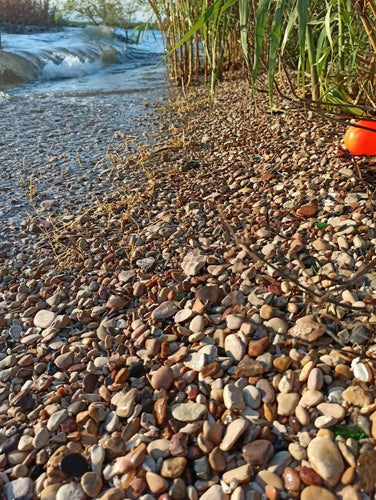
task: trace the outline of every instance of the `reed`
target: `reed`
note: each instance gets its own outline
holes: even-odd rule
[[[164,36],[171,78],[179,83],[189,84],[198,74],[211,75],[212,91],[224,70],[242,65],[249,76],[254,88],[260,73],[267,74],[269,96],[272,103],[276,85],[286,85],[286,73],[290,75],[288,82],[294,81],[293,94],[300,98],[307,98],[328,105],[349,105],[347,111],[355,112],[354,104],[362,103],[374,106],[376,54],[376,0],[338,0],[148,0]]]

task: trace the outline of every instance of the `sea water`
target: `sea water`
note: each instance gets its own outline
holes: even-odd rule
[[[113,168],[107,152],[112,148],[121,156],[127,154],[134,138],[144,141],[154,140],[153,128],[160,125],[155,119],[154,104],[163,103],[169,98],[161,35],[158,31],[150,31],[137,43],[125,36],[124,31],[89,27],[85,28],[65,28],[44,33],[16,34],[2,34],[2,49],[0,53],[0,227],[17,226],[30,213],[40,210],[46,200],[55,200],[61,211],[86,204],[88,189],[95,200],[104,191],[120,189],[119,182],[110,182],[107,171]],[[31,187],[34,194],[30,200]]]

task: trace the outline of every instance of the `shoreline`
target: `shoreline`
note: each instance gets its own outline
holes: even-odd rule
[[[250,102],[247,84],[239,78],[221,83],[212,111],[205,86],[189,90],[152,118],[158,121],[151,146],[139,144],[125,158],[113,151],[112,186],[123,184],[121,189],[102,194],[80,214],[38,216],[0,248],[0,482],[7,500],[15,488],[28,498],[63,500],[76,493],[78,498],[165,500],[170,498],[251,500],[287,498],[368,499],[376,487],[371,464],[376,457],[375,397],[376,347],[374,342],[376,281],[371,263],[376,236],[371,184],[358,179],[355,165],[337,152],[344,130],[278,103],[279,113],[270,116],[263,101]],[[366,173],[367,162],[358,160]]]

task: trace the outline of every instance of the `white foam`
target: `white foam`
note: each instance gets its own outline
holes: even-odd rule
[[[0,102],[10,99],[11,96],[8,94],[4,92],[0,91]]]
[[[45,80],[67,78],[75,78],[90,74],[93,74],[99,71],[102,67],[101,61],[87,62],[80,60],[80,58],[74,55],[67,55],[61,63],[57,64],[50,61],[44,66],[41,77]]]

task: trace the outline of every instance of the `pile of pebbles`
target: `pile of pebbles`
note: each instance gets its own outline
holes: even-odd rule
[[[163,111],[160,134],[165,136],[165,146],[152,150],[141,149],[139,154],[116,165],[120,192],[107,193],[91,210],[79,215],[68,213],[51,224],[51,217],[21,225],[0,250],[0,479],[1,500],[39,499],[44,500],[200,499],[262,500],[293,499],[350,500],[374,498],[376,479],[375,298],[376,282],[372,265],[376,239],[372,183],[360,180],[355,163],[338,153],[343,130],[310,115],[306,116],[279,102],[280,112],[271,116],[263,103],[249,103],[246,83],[238,80],[221,83],[212,113],[204,89],[198,89]]]

